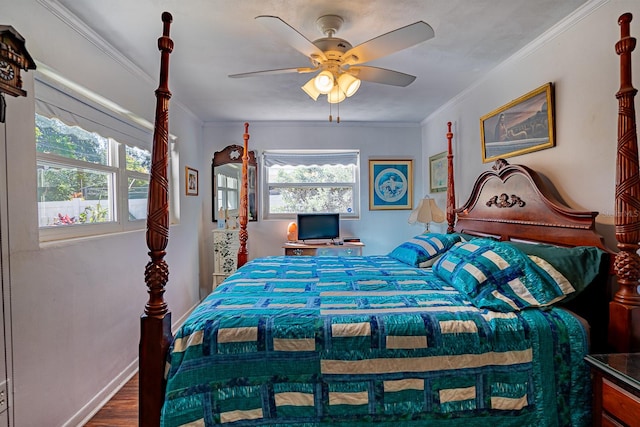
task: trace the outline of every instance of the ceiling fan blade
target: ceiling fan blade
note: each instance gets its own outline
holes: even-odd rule
[[[361,80],[373,82],[382,84],[405,87],[412,83],[417,78],[411,75],[387,69],[368,66],[358,66],[349,68],[349,72]]]
[[[279,36],[291,46],[306,56],[312,58],[327,60],[324,52],[317,47],[309,40],[296,30],[280,18],[276,16],[263,15],[255,17],[255,19],[271,31]]]
[[[354,47],[343,54],[343,58],[347,58],[347,61],[352,64],[356,64],[368,62],[376,59],[410,47],[427,40],[433,38],[435,34],[433,28],[428,24],[422,21],[417,22],[409,25],[392,31],[379,36]],[[350,60],[349,56],[355,56]]]
[[[257,76],[264,75],[274,75],[290,73],[308,73],[313,72],[318,70],[318,68],[303,67],[301,68],[289,68],[269,70],[232,74],[227,77],[234,78],[240,78]]]

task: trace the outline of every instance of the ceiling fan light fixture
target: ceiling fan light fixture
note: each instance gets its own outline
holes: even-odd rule
[[[354,95],[360,87],[361,81],[354,76],[348,73],[342,73],[338,79],[338,85],[344,92],[347,98]]]
[[[301,88],[305,93],[315,101],[319,98],[320,92],[316,89],[315,84],[315,78],[312,78],[303,86]]]
[[[435,34],[432,27],[425,22],[419,21],[386,33],[354,46],[348,41],[335,36],[345,21],[340,15],[324,15],[317,19],[316,24],[325,37],[312,41],[279,17],[268,15],[260,15],[255,18],[290,46],[308,58],[312,67],[304,67],[276,69],[229,75],[234,78],[261,75],[277,75],[287,73],[319,73],[301,87],[315,102],[321,95],[326,95],[332,109],[331,104],[339,103],[358,92],[361,80],[388,85],[405,87],[413,82],[417,77],[400,72],[364,64],[416,45],[433,38]]]
[[[332,104],[340,103],[346,99],[346,96],[344,91],[340,89],[339,85],[335,85],[331,91],[327,94],[327,101]]]
[[[318,92],[322,94],[326,94],[330,93],[334,86],[334,78],[332,73],[328,70],[324,70],[317,75],[314,79],[315,88],[316,88]]]

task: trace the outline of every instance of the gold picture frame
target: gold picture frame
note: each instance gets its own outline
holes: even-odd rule
[[[447,151],[429,157],[430,188],[430,192],[442,192],[447,190],[448,167],[447,158]]]
[[[412,209],[413,193],[413,160],[409,159],[404,160],[369,160],[369,210],[397,210]]]
[[[555,147],[554,104],[554,97],[553,84],[550,82],[520,97],[480,118],[480,129],[482,149],[482,159],[484,163],[491,162],[497,159],[511,157],[548,148]]]
[[[189,167],[185,167],[185,192],[187,196],[197,196],[199,187],[198,176],[198,170]]]

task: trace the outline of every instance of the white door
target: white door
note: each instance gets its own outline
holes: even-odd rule
[[[11,360],[8,351],[11,347],[6,344],[10,342],[10,307],[9,256],[8,241],[7,178],[6,173],[7,169],[6,156],[6,128],[4,123],[0,123],[0,245],[1,249],[0,266],[0,380],[0,427],[10,426],[9,420],[10,412],[9,406],[11,394],[11,384],[8,379],[10,370],[7,363]]]

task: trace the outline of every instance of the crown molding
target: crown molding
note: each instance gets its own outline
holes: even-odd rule
[[[77,16],[64,6],[57,0],[38,0],[36,1],[66,25],[92,44],[102,52],[135,76],[139,77],[153,86],[157,84],[157,81],[131,60],[118,50]],[[201,124],[203,120],[194,113],[182,103],[175,99],[171,101],[176,104],[183,110]]]
[[[593,13],[602,6],[610,2],[610,0],[590,0],[553,26],[538,37],[488,72],[482,77],[455,96],[421,121],[421,125],[428,123],[432,117],[435,117],[442,112],[461,102],[475,89],[487,80],[497,71],[517,61],[527,57],[540,48],[546,45]]]
[[[42,6],[68,26],[108,56],[133,74],[153,84],[154,82],[151,77],[132,61],[120,52],[85,23],[57,0],[37,0]]]
[[[514,54],[502,63],[512,62],[526,57],[570,29],[604,5],[610,2],[610,0],[591,0],[581,6],[573,12],[546,31],[538,37]]]

